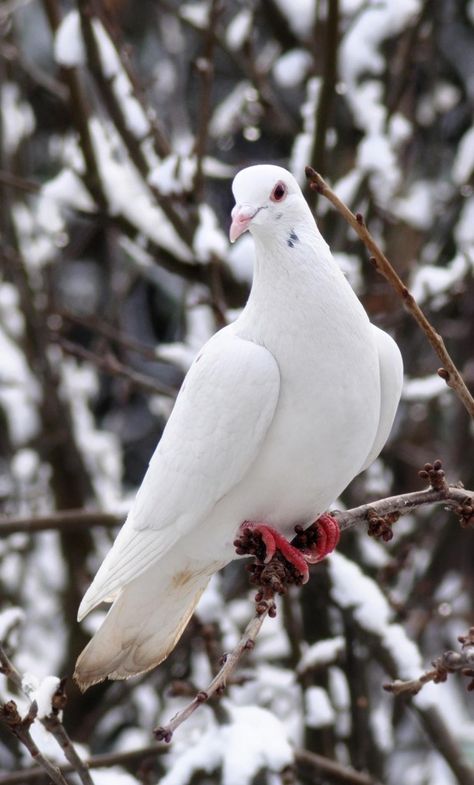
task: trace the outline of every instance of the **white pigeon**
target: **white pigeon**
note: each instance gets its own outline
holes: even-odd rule
[[[79,620],[102,602],[113,603],[103,623],[78,659],[74,678],[83,689],[105,678],[121,679],[150,669],[166,659],[182,634],[211,576],[236,556],[233,543],[244,521],[259,522],[291,539],[297,524],[306,528],[328,508],[352,480],[376,458],[388,438],[401,393],[403,368],[400,353],[392,338],[370,323],[365,311],[334,260],[294,177],[283,168],[260,164],[240,171],[232,182],[236,205],[232,212],[231,243],[248,229],[253,237],[256,251],[254,278],[249,300],[238,319],[215,334],[196,357],[185,379],[168,422],[127,519],[79,607]]]

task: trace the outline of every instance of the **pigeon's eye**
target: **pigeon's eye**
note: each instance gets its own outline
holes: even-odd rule
[[[275,202],[281,202],[285,197],[287,193],[287,189],[285,184],[280,181],[275,186],[271,194],[270,199]]]

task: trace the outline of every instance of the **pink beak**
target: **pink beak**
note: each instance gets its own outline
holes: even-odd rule
[[[234,243],[239,236],[245,232],[248,228],[252,219],[258,211],[254,206],[246,204],[238,204],[233,209],[231,214],[232,220],[229,235],[230,242]]]

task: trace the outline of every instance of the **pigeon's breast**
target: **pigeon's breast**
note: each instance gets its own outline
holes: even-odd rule
[[[266,344],[278,363],[281,380],[280,394],[275,415],[258,457],[241,484],[240,492],[251,507],[245,517],[263,520],[289,533],[297,523],[308,524],[332,503],[361,469],[374,441],[379,420],[380,402],[380,388],[378,356],[370,324],[364,312],[358,310],[345,321],[325,324],[325,329],[315,333],[310,324],[308,329],[296,322],[274,346]]]

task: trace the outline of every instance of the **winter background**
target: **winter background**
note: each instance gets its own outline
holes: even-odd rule
[[[454,674],[443,684],[426,686],[415,698],[390,696],[381,687],[388,679],[417,677],[472,624],[474,539],[441,505],[401,518],[389,544],[372,540],[362,530],[345,533],[336,554],[314,569],[310,583],[280,601],[277,619],[267,619],[254,651],[243,661],[223,699],[200,708],[177,732],[171,746],[150,752],[153,725],[164,722],[215,673],[220,654],[235,645],[254,608],[243,562],[235,562],[214,578],[185,634],[168,661],[143,678],[97,686],[82,696],[70,680],[76,656],[100,621],[102,610],[76,625],[77,606],[133,499],[185,372],[202,343],[243,307],[251,282],[253,247],[248,234],[230,249],[227,238],[233,174],[250,163],[271,162],[289,167],[304,187],[304,164],[315,166],[353,210],[358,210],[445,340],[468,384],[474,384],[474,127],[474,0],[233,0],[229,2],[4,0],[0,9],[0,259],[0,638],[42,709],[53,675],[69,677],[64,724],[84,757],[137,751],[113,767],[91,770],[95,785],[222,783],[226,785],[354,782],[417,785],[472,784],[474,716],[466,679]],[[435,372],[440,363],[394,293],[368,262],[366,250],[328,202],[309,193],[323,233],[373,321],[394,335],[403,353],[406,375],[403,397],[389,444],[370,470],[355,480],[335,506],[341,508],[424,487],[416,472],[427,461],[441,458],[449,480],[473,488],[472,429],[461,404]],[[0,783],[45,781],[45,777],[26,778],[32,759],[6,728],[0,725]],[[54,761],[65,761],[58,746],[37,720],[30,730],[40,749]],[[14,698],[23,712],[29,703],[0,675],[0,700]],[[324,767],[326,759],[340,762],[337,772]]]

